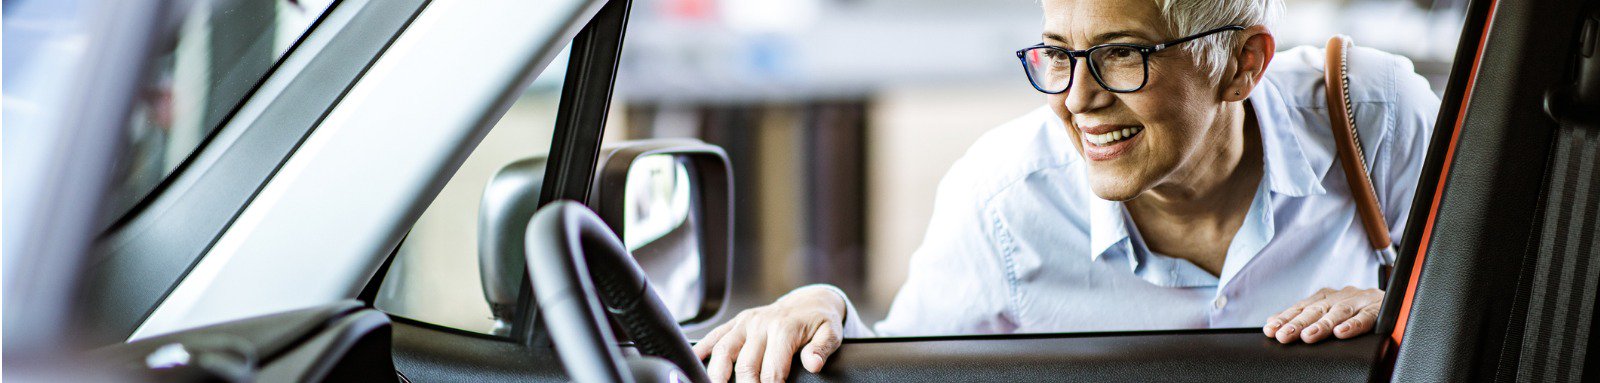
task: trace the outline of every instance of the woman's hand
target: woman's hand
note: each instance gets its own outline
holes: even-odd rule
[[[1337,290],[1324,288],[1269,319],[1263,329],[1265,335],[1285,344],[1301,340],[1307,343],[1314,343],[1326,339],[1330,334],[1340,339],[1346,339],[1372,331],[1376,323],[1385,291],[1377,289],[1357,289],[1352,286]]]
[[[825,360],[839,347],[843,332],[843,321],[847,310],[843,298],[832,290],[824,288],[801,288],[769,305],[746,310],[712,331],[693,347],[696,357],[703,359],[710,358],[707,370],[713,382],[727,382],[732,371],[738,382],[782,382],[788,376],[792,356],[799,350],[804,368],[814,373],[820,371]]]

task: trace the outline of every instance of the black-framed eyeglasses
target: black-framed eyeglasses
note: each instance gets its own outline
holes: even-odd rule
[[[1117,43],[1099,45],[1083,50],[1072,50],[1056,46],[1050,46],[1043,43],[1020,50],[1016,53],[1032,86],[1039,91],[1049,94],[1057,94],[1067,91],[1071,87],[1078,58],[1087,58],[1087,65],[1091,75],[1102,88],[1112,92],[1123,93],[1132,92],[1142,89],[1148,80],[1148,64],[1150,55],[1160,50],[1223,31],[1244,30],[1243,26],[1233,25],[1221,27],[1156,45]]]

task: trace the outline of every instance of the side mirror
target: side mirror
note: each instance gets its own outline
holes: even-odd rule
[[[656,292],[676,320],[687,329],[711,322],[721,310],[728,293],[728,276],[731,267],[732,207],[732,174],[727,156],[721,148],[692,139],[635,140],[601,150],[597,166],[598,170],[588,204],[623,241],[625,246],[645,272]]]
[[[732,214],[732,171],[723,149],[694,139],[655,139],[624,142],[602,148],[587,206],[596,212],[636,259],[673,316],[686,331],[710,323],[720,313],[727,296],[731,262]],[[514,317],[525,268],[524,241],[528,221],[538,209],[538,201],[546,170],[546,159],[542,156],[516,160],[499,169],[485,188],[479,215],[479,266],[484,294],[497,323],[495,334],[508,334]]]
[[[484,295],[495,322],[493,333],[497,335],[508,335],[512,328],[525,271],[524,240],[528,219],[536,212],[546,170],[546,157],[540,156],[517,160],[501,167],[486,186],[480,203],[478,225],[478,250],[480,277]]]

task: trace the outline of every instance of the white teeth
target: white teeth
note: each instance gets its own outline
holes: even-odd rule
[[[1104,145],[1129,138],[1142,131],[1142,127],[1132,127],[1116,131],[1109,132],[1101,134],[1094,134],[1084,133],[1085,140],[1096,145]]]

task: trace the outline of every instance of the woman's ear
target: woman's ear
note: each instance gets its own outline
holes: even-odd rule
[[[1247,98],[1256,85],[1258,85],[1275,53],[1275,40],[1272,34],[1263,26],[1257,25],[1238,32],[1243,39],[1243,43],[1238,46],[1231,56],[1235,70],[1228,74],[1223,80],[1221,90],[1223,91],[1222,98],[1226,101],[1241,101]]]

